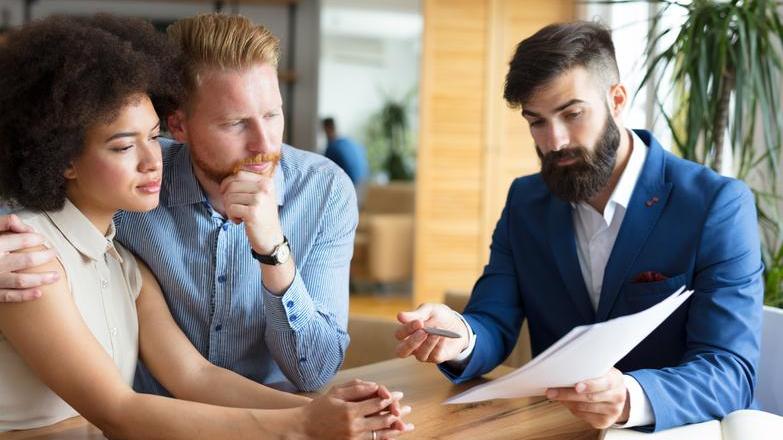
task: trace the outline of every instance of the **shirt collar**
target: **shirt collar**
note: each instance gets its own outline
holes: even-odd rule
[[[166,203],[168,207],[208,202],[207,198],[194,173],[189,148],[186,144],[179,144],[180,148],[174,153],[172,158],[167,163],[164,172],[166,176],[164,183],[164,191],[167,195]],[[282,149],[281,160],[276,169],[273,178],[275,185],[278,205],[282,206],[284,202],[285,179],[283,165],[286,156],[283,151],[288,147],[284,145]]]
[[[628,130],[631,136],[630,138],[632,150],[631,155],[621,176],[610,198],[610,202],[613,202],[622,207],[627,209],[629,203],[638,178],[641,173],[647,154],[647,147],[634,131]]]
[[[165,177],[163,185],[163,190],[166,195],[166,205],[170,207],[181,205],[186,205],[205,202],[207,199],[196,178],[193,170],[188,146],[184,144],[173,145],[169,148],[177,148],[170,160],[165,163],[164,168],[164,173]]]
[[[610,197],[604,210],[603,217],[607,224],[611,224],[613,217],[618,206],[627,209],[637,181],[641,173],[647,154],[647,150],[646,145],[633,130],[627,130],[630,136],[631,155],[621,176]],[[580,209],[595,210],[586,202],[580,202],[572,205],[576,208]]]
[[[116,232],[114,221],[110,225],[107,234],[103,235],[78,208],[66,199],[63,208],[58,211],[47,211],[45,214],[75,249],[88,258],[95,260],[100,260],[106,252],[122,264],[123,260],[115,248],[113,240]]]

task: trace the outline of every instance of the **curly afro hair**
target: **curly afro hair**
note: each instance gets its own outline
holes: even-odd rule
[[[82,18],[53,16],[30,24],[9,33],[6,42],[0,45],[0,198],[9,204],[35,210],[56,210],[62,208],[66,197],[66,180],[63,174],[70,164],[83,151],[85,131],[96,123],[110,123],[135,94],[147,94],[163,120],[167,114],[176,108],[182,97],[181,74],[182,61],[178,49],[148,23],[142,20],[104,15]]]

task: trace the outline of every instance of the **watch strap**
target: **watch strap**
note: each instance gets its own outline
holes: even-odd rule
[[[264,255],[257,253],[251,246],[251,253],[252,257],[258,261],[263,264],[270,265],[278,265],[282,264],[277,257],[277,253],[281,246],[288,246],[288,241],[285,235],[283,241],[275,247],[270,255]]]

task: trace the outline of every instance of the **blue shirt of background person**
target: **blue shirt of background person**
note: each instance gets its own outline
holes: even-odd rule
[[[367,179],[369,175],[369,168],[365,148],[360,144],[346,137],[337,135],[335,123],[333,118],[325,118],[323,121],[323,127],[328,140],[325,156],[337,164],[349,176],[355,187],[362,185]]]

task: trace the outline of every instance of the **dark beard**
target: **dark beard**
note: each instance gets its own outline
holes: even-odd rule
[[[616,155],[620,140],[620,132],[608,113],[606,122],[602,133],[592,153],[582,146],[570,147],[543,155],[537,145],[536,150],[542,163],[541,175],[550,192],[562,200],[575,203],[589,200],[600,192],[608,184],[616,162]],[[557,165],[560,160],[572,158],[578,159],[574,163],[564,166]]]

